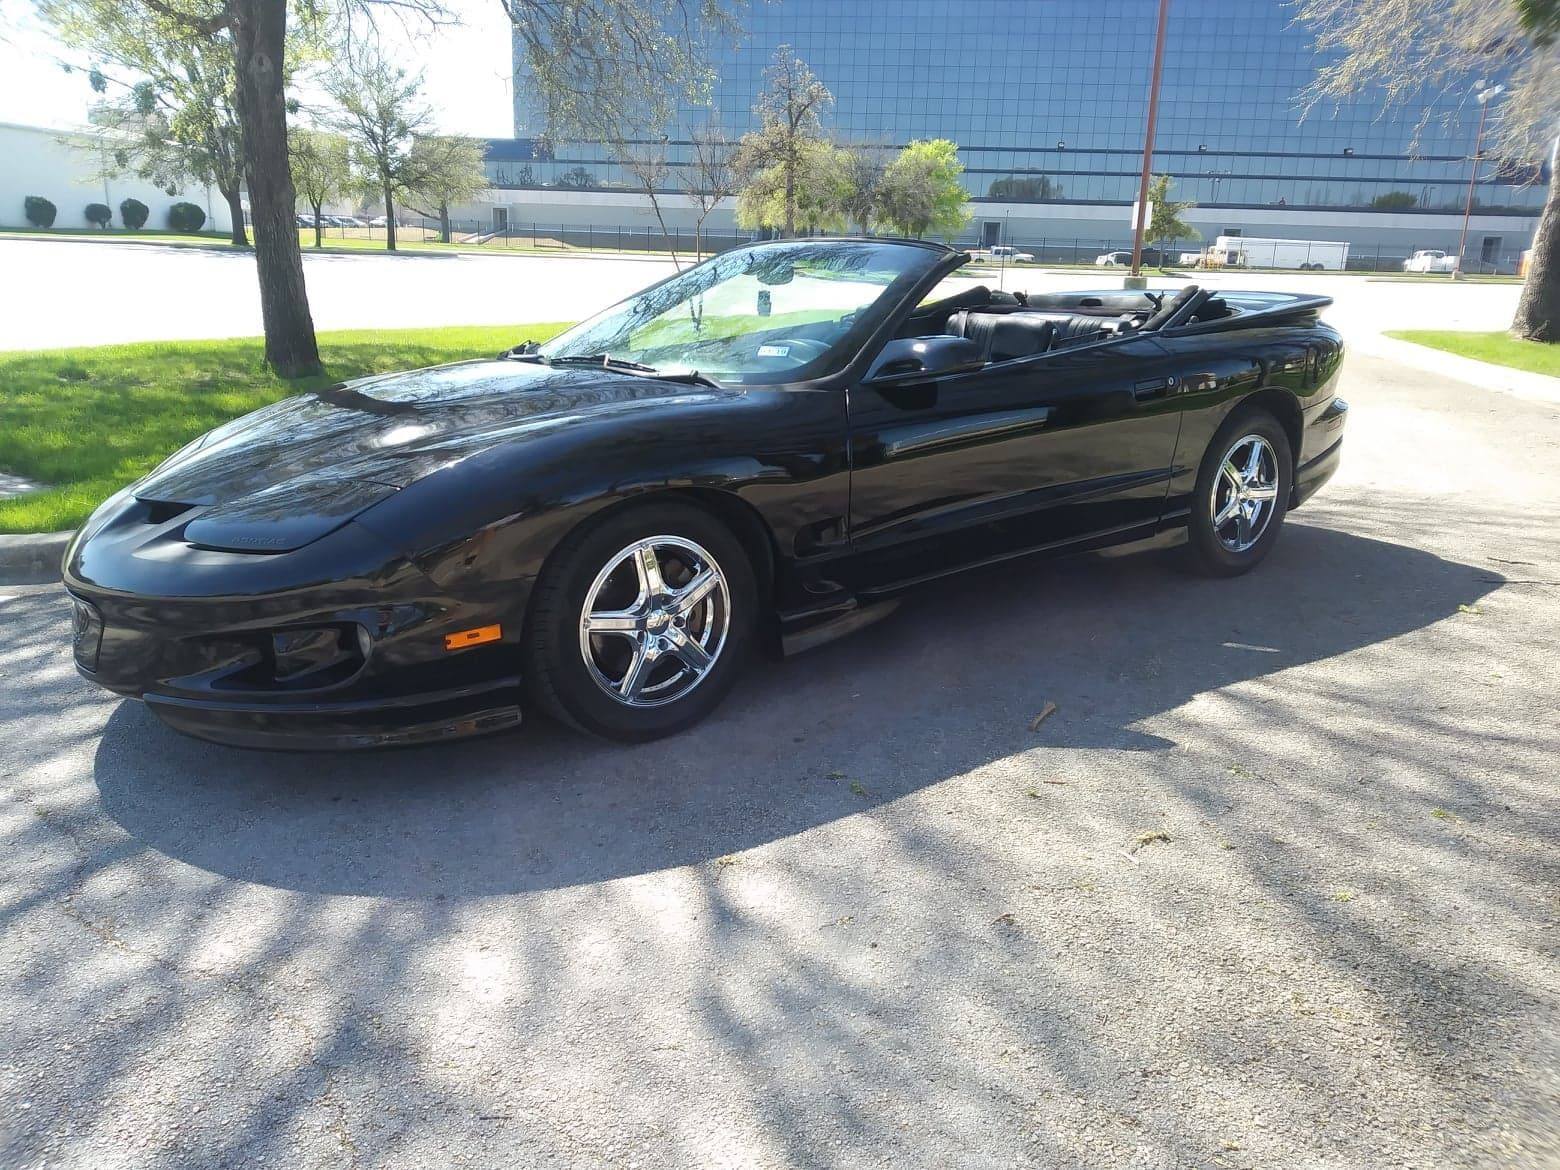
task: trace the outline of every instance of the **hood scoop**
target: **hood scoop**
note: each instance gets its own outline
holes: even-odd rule
[[[303,547],[337,529],[359,513],[397,491],[396,486],[363,479],[314,477],[276,485],[235,501],[206,508],[184,528],[184,540],[190,544],[212,550],[257,553],[280,553]]]

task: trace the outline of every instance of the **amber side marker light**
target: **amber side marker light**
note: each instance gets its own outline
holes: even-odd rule
[[[495,624],[465,630],[446,635],[444,641],[446,651],[455,651],[486,643],[501,640],[501,625]]]

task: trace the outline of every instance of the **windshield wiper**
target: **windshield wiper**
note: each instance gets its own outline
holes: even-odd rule
[[[625,359],[612,357],[608,354],[549,356],[541,359],[551,365],[574,365],[591,366],[625,373],[644,374],[659,380],[693,384],[719,388],[719,383],[695,370],[683,372],[663,372],[653,366]]]
[[[640,373],[658,373],[656,367],[620,358],[615,358],[605,353],[589,355],[570,355],[551,357],[545,359],[550,365],[573,364],[599,366],[603,368]]]

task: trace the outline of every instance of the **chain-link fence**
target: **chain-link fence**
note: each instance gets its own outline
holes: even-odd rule
[[[697,235],[690,229],[661,230],[658,226],[548,224],[540,221],[496,224],[487,221],[451,220],[448,243],[465,248],[498,251],[656,253],[707,255],[764,238],[760,232],[713,230]],[[1110,268],[1130,265],[1131,237],[1010,236],[1007,242],[993,247],[973,235],[948,241],[972,252],[980,263],[994,265]],[[1319,240],[1313,249],[1298,241],[1276,249],[1268,244],[1243,250],[1243,263],[1235,266],[1250,271],[1338,271],[1336,244]],[[1428,240],[1410,245],[1351,245],[1343,270],[1354,272],[1402,273],[1406,262],[1419,250],[1455,251],[1456,241]],[[331,246],[384,246],[386,227],[367,223],[324,223],[321,228],[322,241]],[[1207,266],[1203,243],[1144,248],[1145,267],[1181,270]],[[1480,240],[1478,253],[1471,245],[1462,269],[1468,274],[1516,274],[1521,258],[1517,250],[1485,250]],[[438,220],[415,218],[397,227],[398,243],[443,243],[443,228]],[[313,242],[313,228],[301,228],[305,244]]]

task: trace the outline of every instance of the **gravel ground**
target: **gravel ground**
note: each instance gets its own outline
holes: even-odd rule
[[[1019,565],[920,590],[889,620],[851,639],[759,672],[702,728],[644,748],[603,747],[541,723],[482,743],[362,757],[262,755],[188,742],[74,677],[58,587],[0,589],[0,1165],[34,1167],[923,1167],[1552,1168],[1560,1164],[1556,652],[1560,631],[1560,410],[1355,356],[1345,373],[1352,410],[1345,471],[1293,521],[1262,570],[1232,583],[1188,579],[1159,556]]]

